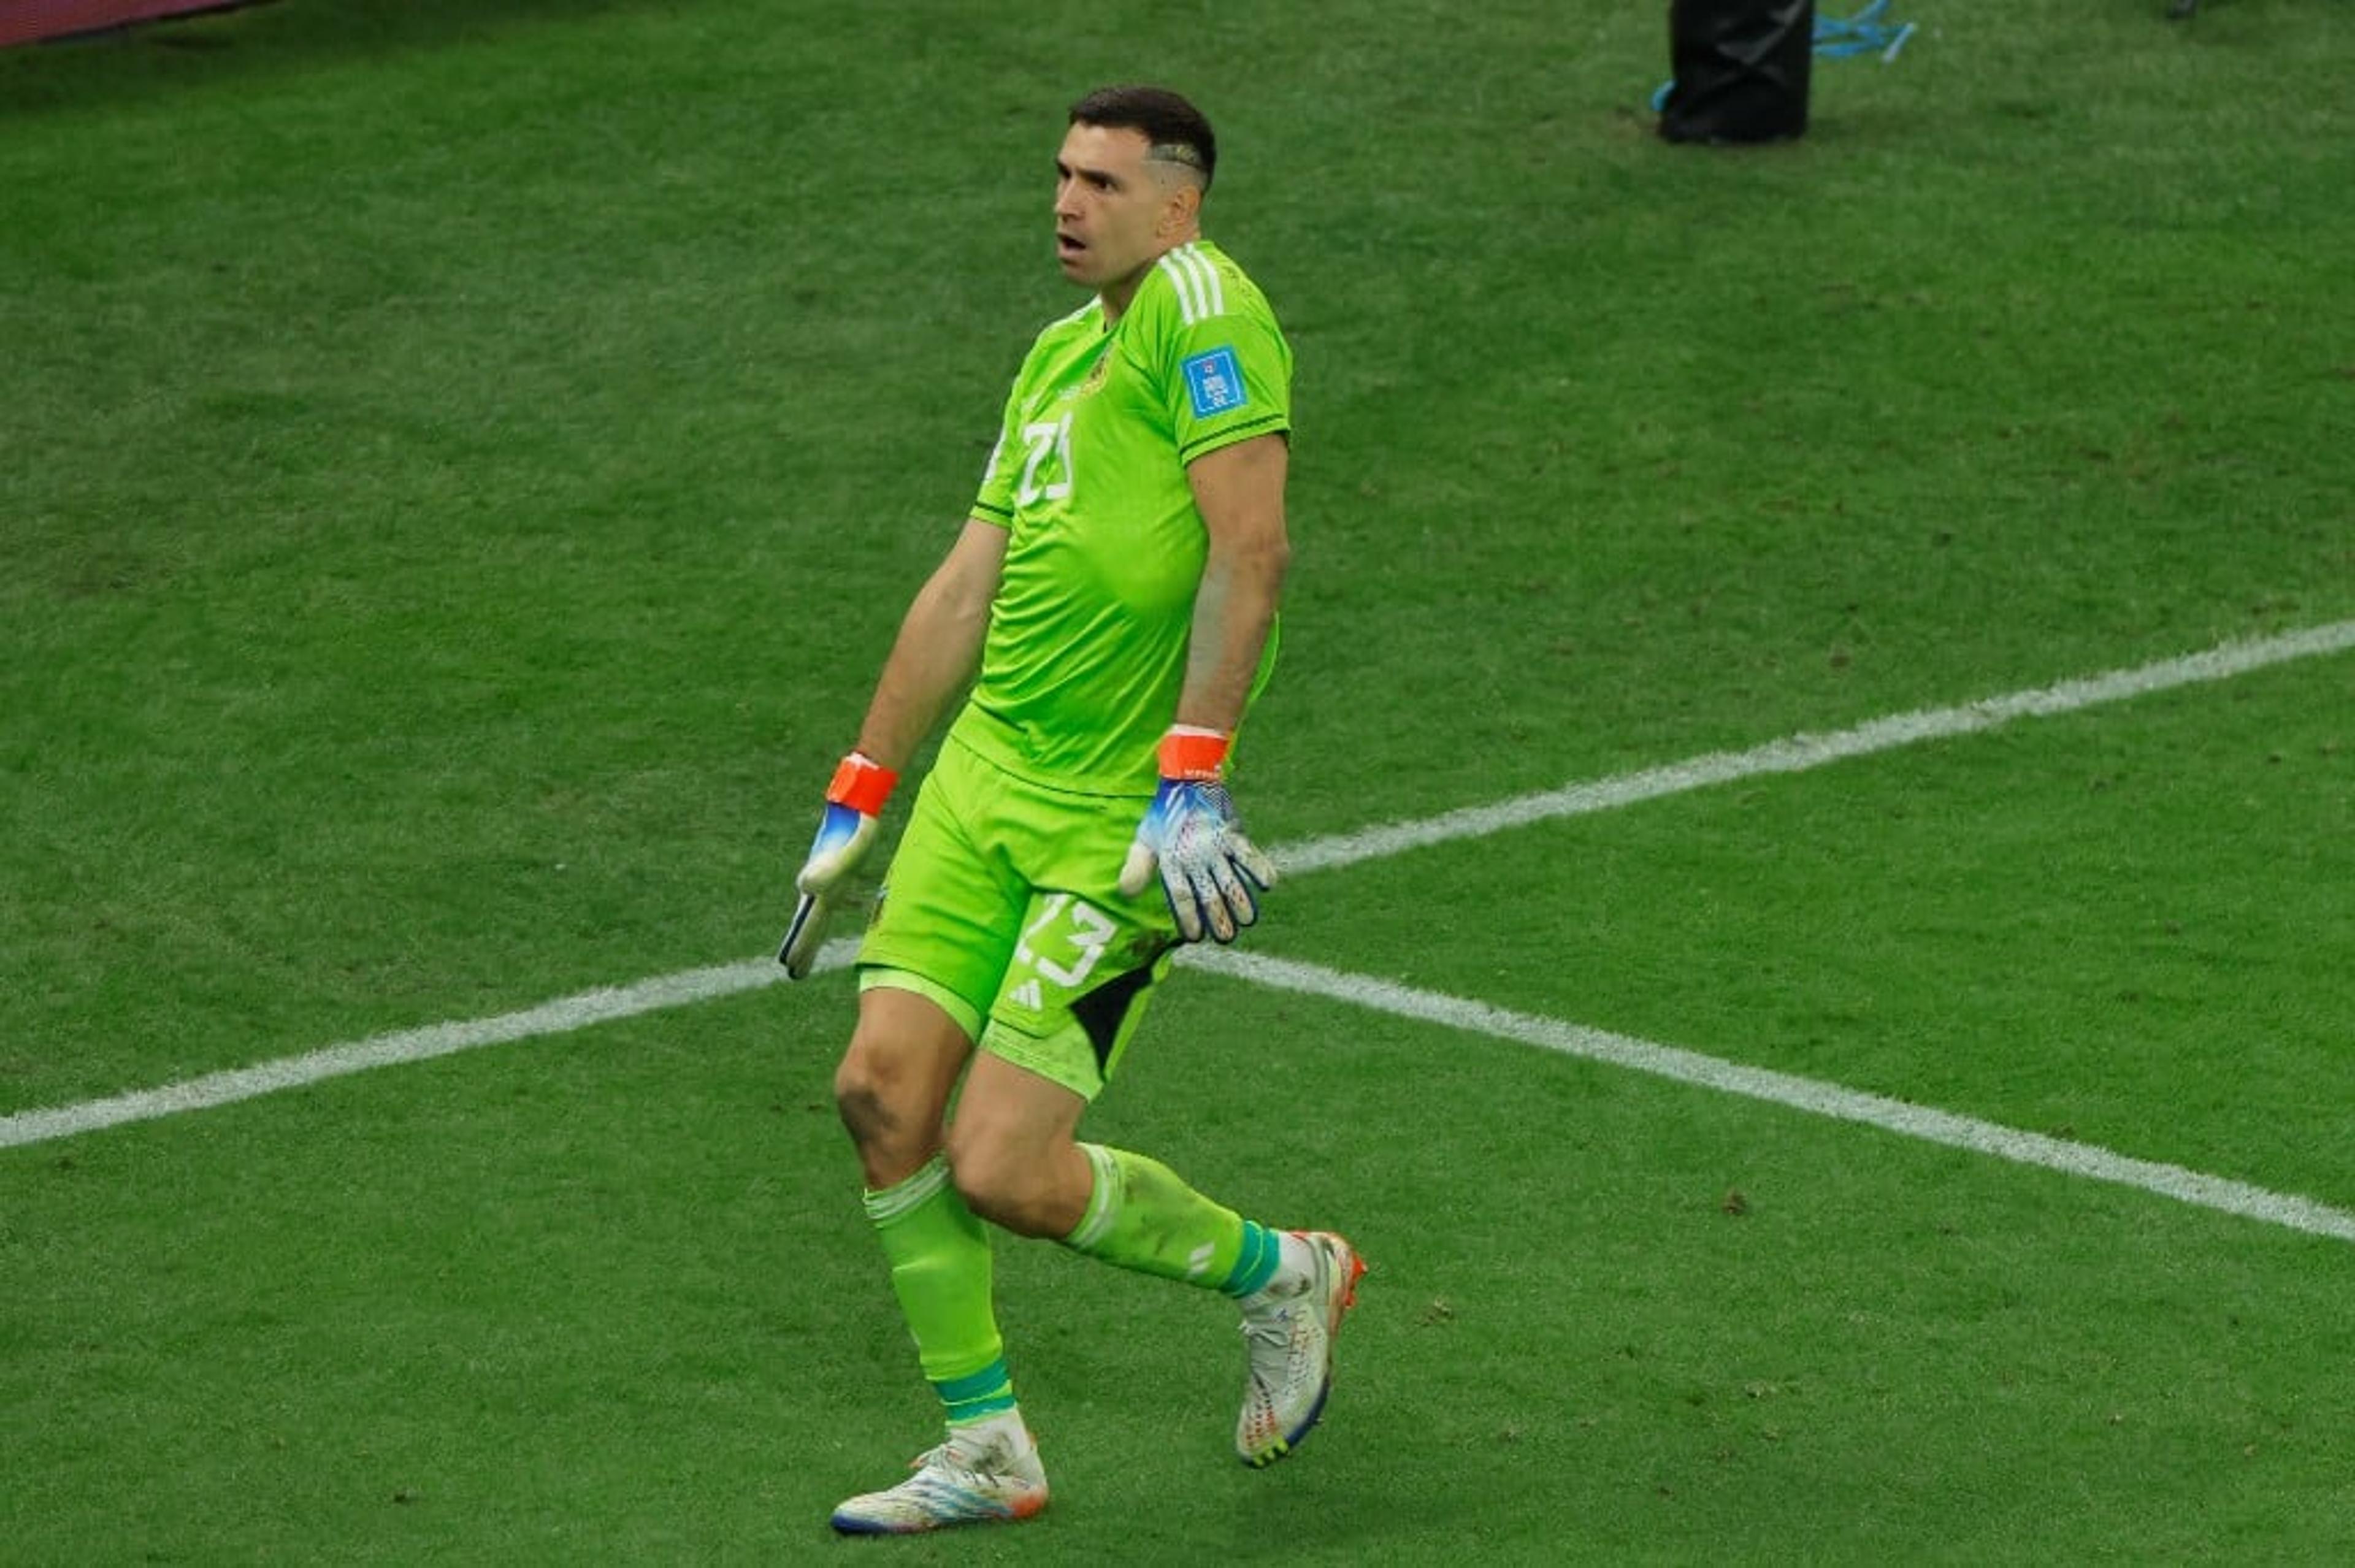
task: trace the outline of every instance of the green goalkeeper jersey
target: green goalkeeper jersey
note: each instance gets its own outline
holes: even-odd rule
[[[1151,794],[1156,784],[1156,741],[1173,720],[1184,679],[1193,604],[1207,555],[1207,535],[1186,477],[1187,465],[1209,452],[1255,436],[1289,431],[1292,355],[1263,293],[1238,267],[1212,245],[1198,240],[1162,256],[1108,331],[1101,299],[1046,327],[1018,372],[972,515],[1009,529],[1002,578],[992,609],[977,683],[950,733],[1017,775],[1078,794]],[[1273,633],[1258,675],[1263,684],[1275,653]]]

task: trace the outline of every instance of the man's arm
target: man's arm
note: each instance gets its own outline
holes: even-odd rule
[[[903,766],[976,670],[1003,563],[1007,535],[1003,527],[970,518],[948,554],[912,601],[885,663],[855,751],[842,761],[828,788],[819,827],[795,883],[797,902],[778,952],[791,978],[802,979],[815,968],[831,905],[876,836],[883,806]]]
[[[972,518],[910,605],[883,668],[858,737],[857,751],[894,773],[904,766],[975,673],[1006,554],[1007,529],[986,521]]]
[[[1281,436],[1253,437],[1206,454],[1188,466],[1188,480],[1208,535],[1208,553],[1194,607],[1186,678],[1173,725],[1159,747],[1160,786],[1141,824],[1119,878],[1120,890],[1132,898],[1144,891],[1156,871],[1182,939],[1229,942],[1258,918],[1257,895],[1276,879],[1273,864],[1247,837],[1220,779],[1230,736],[1241,720],[1278,603],[1289,555],[1283,497],[1289,453]]]
[[[1177,724],[1230,733],[1241,723],[1277,606],[1289,558],[1284,500],[1289,447],[1280,435],[1268,433],[1209,452],[1188,466],[1188,479],[1208,535],[1209,550],[1195,604],[1186,678],[1175,718]]]

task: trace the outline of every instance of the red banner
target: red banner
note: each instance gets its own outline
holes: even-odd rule
[[[226,8],[243,0],[0,0],[0,46],[101,30],[139,21],[190,12]]]

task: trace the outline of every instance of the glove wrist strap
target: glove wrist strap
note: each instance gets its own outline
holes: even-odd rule
[[[1215,782],[1220,778],[1231,739],[1226,732],[1193,726],[1175,725],[1166,732],[1158,746],[1158,768],[1163,778],[1198,782]]]
[[[831,804],[845,805],[868,816],[879,816],[900,774],[880,765],[860,752],[854,752],[841,761],[830,783],[826,798]]]

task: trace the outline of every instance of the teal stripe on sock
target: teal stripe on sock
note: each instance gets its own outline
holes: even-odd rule
[[[1002,1358],[974,1374],[934,1381],[933,1386],[943,1403],[950,1424],[973,1421],[1014,1408],[1016,1403],[1007,1364]]]
[[[1282,1253],[1276,1234],[1256,1221],[1245,1220],[1242,1243],[1234,1267],[1220,1287],[1222,1293],[1237,1299],[1252,1294],[1263,1287],[1276,1272]]]

